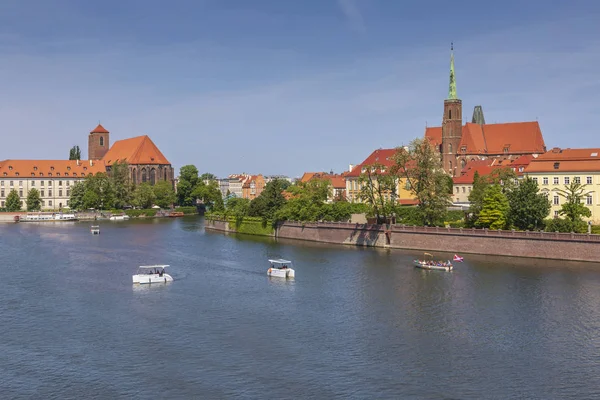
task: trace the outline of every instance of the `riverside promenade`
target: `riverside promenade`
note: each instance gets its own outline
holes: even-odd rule
[[[272,236],[278,238],[292,239],[346,245],[444,252],[467,254],[476,254],[577,261],[600,262],[600,235],[590,234],[508,231],[480,229],[425,227],[398,225],[377,225],[342,223],[305,223],[288,221],[277,225]],[[205,229],[226,232],[236,232],[234,224],[220,220],[208,220],[205,224]]]

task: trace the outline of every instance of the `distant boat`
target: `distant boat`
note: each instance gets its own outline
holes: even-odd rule
[[[152,265],[148,266],[140,266],[138,269],[138,273],[132,276],[133,284],[142,284],[163,283],[172,282],[173,278],[165,272],[165,268],[170,266],[168,265]]]
[[[267,261],[269,261],[271,265],[267,272],[268,275],[272,277],[291,278],[295,278],[295,271],[292,267],[292,262],[288,260],[280,259],[271,259]]]
[[[171,212],[167,215],[170,217],[183,217],[185,214],[182,212]]]
[[[129,219],[131,218],[127,215],[123,214],[124,215],[114,215],[110,216],[109,220],[114,221],[130,220]]]
[[[434,261],[432,254],[428,253],[424,253],[425,259],[423,260],[413,260],[413,265],[418,268],[432,270],[438,270],[451,271],[454,267],[450,261]]]
[[[455,254],[453,260],[454,261],[459,262],[463,262],[464,260],[464,258]]]
[[[18,222],[68,222],[79,221],[76,215],[72,213],[65,213],[43,212],[38,212],[36,213],[28,213],[24,216],[21,216],[18,220]]]
[[[100,227],[96,225],[95,226],[91,226],[91,229],[90,230],[93,235],[100,234]]]

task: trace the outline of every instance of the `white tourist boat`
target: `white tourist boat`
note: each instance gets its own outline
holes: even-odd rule
[[[138,269],[137,274],[133,275],[132,279],[134,284],[144,284],[161,283],[172,282],[173,278],[165,272],[165,268],[170,266],[168,265],[150,265],[148,266],[140,266]]]
[[[34,213],[28,213],[24,216],[20,216],[18,220],[20,222],[63,222],[76,221],[78,220],[77,216],[73,213],[67,213],[41,212],[36,212]]]
[[[92,225],[90,230],[93,235],[98,234],[100,234],[100,227],[96,225]]]
[[[423,260],[413,260],[413,265],[418,268],[432,270],[440,270],[449,271],[453,270],[453,264],[449,261],[437,261],[433,260],[433,255],[429,253],[424,253],[425,259]]]
[[[289,278],[295,278],[295,271],[292,267],[292,262],[288,260],[280,259],[270,259],[269,261],[271,265],[267,272],[268,276],[274,277]]]
[[[124,215],[113,215],[109,217],[109,220],[114,221],[130,220],[129,219],[131,218],[127,215],[123,214]]]

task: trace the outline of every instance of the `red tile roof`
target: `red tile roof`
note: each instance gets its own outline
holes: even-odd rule
[[[311,180],[316,179],[329,180],[333,188],[338,189],[345,189],[346,185],[345,181],[345,177],[348,173],[338,174],[333,174],[322,172],[305,172],[299,182],[305,183]]]
[[[136,164],[156,164],[165,165],[170,163],[148,136],[146,135],[132,138],[116,141],[102,159],[107,165],[111,165],[117,161],[135,165]]]
[[[76,160],[5,160],[0,162],[0,178],[13,178],[17,179],[30,178],[50,178],[63,177],[67,179],[75,177],[81,178],[91,174],[95,174],[99,172],[106,172],[106,168],[104,162],[100,161]]]
[[[485,160],[476,160],[468,162],[462,170],[461,175],[453,178],[453,184],[472,184],[474,179],[475,171],[481,176],[490,174],[494,169],[499,167],[492,165],[494,160],[487,159]]]
[[[97,124],[99,125],[90,132],[91,133],[109,133],[101,124]]]
[[[495,154],[499,155],[504,154],[521,154],[525,153],[534,154],[544,153],[546,150],[540,127],[538,122],[518,122],[515,123],[486,124],[482,125],[474,123],[466,123],[462,129],[462,138],[458,149],[453,149],[455,153],[470,154],[485,154],[490,155]],[[439,145],[442,141],[442,127],[428,127],[425,132],[425,137],[435,144]],[[466,148],[465,153],[460,149]],[[507,152],[503,151],[507,148]]]
[[[525,173],[530,173],[547,172],[551,173],[568,172],[600,172],[600,148],[588,148],[568,149],[553,148],[553,149],[531,160],[530,164],[525,169]]]
[[[395,148],[391,149],[379,149],[372,152],[362,163],[355,166],[351,171],[346,174],[346,177],[358,177],[361,175],[363,166],[367,166],[376,164],[380,164],[386,167],[390,167],[394,165],[393,157],[396,153],[396,149]]]

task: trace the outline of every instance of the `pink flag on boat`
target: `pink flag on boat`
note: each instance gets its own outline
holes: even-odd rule
[[[464,258],[459,256],[456,254],[455,253],[453,260],[457,262],[463,262]]]

